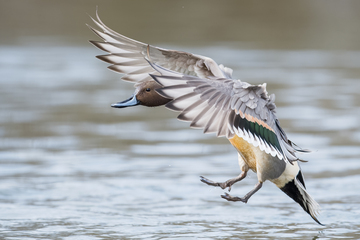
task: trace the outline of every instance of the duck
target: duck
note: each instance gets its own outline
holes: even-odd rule
[[[137,41],[120,34],[105,25],[96,11],[96,19],[90,17],[95,24],[100,30],[87,26],[102,40],[89,42],[107,54],[97,56],[97,58],[110,64],[109,69],[122,74],[122,80],[134,83],[135,90],[131,97],[125,100],[112,104],[112,108],[123,108],[141,105],[148,107],[164,106],[173,111],[179,112],[178,119],[190,123],[190,128],[203,129],[203,133],[213,133],[218,137],[226,137],[237,152],[240,175],[223,182],[216,182],[200,175],[200,180],[205,184],[230,191],[232,186],[246,178],[248,171],[252,170],[257,176],[257,182],[253,189],[242,197],[233,196],[226,192],[221,197],[227,201],[247,203],[252,196],[262,188],[264,182],[268,180],[273,183],[288,196],[301,206],[304,211],[318,224],[323,225],[317,218],[321,207],[306,190],[304,177],[299,164],[305,160],[298,159],[297,154],[309,152],[309,150],[302,149],[289,140],[276,115],[275,94],[269,95],[266,89],[266,83],[256,86],[232,77],[233,70],[221,64],[217,64],[214,60],[208,57],[186,52],[161,48]]]

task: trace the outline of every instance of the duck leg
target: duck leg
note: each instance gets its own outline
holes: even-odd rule
[[[231,190],[231,186],[235,183],[239,181],[240,181],[246,177],[247,173],[247,171],[243,171],[240,175],[234,178],[228,180],[224,182],[215,182],[206,178],[202,176],[200,176],[200,180],[208,185],[213,186],[218,186],[224,189],[228,187],[228,188],[229,193]]]
[[[258,182],[253,189],[242,198],[238,197],[234,197],[226,193],[223,195],[221,195],[221,197],[229,201],[241,201],[245,203],[247,203],[248,199],[259,190],[262,186],[262,182]]]

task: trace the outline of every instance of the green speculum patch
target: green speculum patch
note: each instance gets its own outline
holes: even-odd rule
[[[237,115],[234,120],[234,127],[250,132],[265,141],[270,145],[272,146],[280,152],[282,153],[281,147],[278,139],[275,133],[272,131],[264,127],[256,122],[251,122],[244,118],[241,118],[240,115]]]

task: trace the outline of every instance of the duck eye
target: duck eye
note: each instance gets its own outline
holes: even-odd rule
[[[151,89],[150,88],[146,88],[146,92],[150,92]]]

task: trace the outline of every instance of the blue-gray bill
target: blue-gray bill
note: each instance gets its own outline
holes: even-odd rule
[[[138,101],[137,99],[135,94],[128,99],[124,101],[112,104],[111,107],[118,108],[123,108],[139,105],[140,103],[139,99]]]

